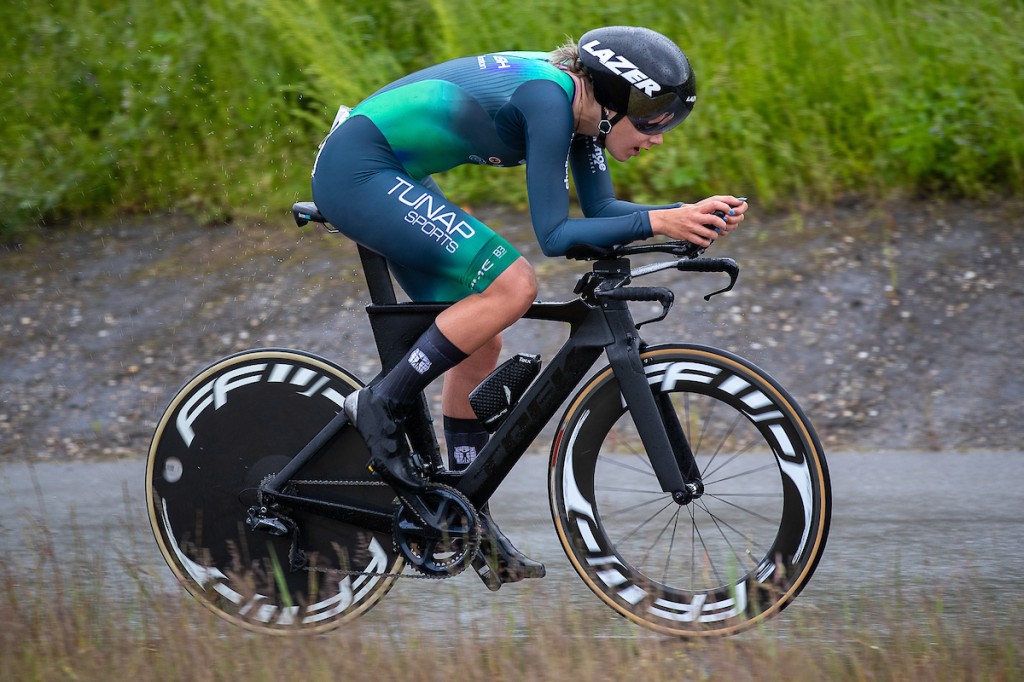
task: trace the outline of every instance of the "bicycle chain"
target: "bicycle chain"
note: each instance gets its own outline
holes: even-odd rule
[[[337,568],[321,568],[308,566],[301,570],[343,576],[372,576],[382,578],[430,580],[440,580],[457,575],[463,571],[470,562],[466,561],[462,565],[461,570],[446,575],[418,573],[414,574],[348,570]],[[391,487],[383,481],[357,480],[297,479],[293,479],[288,483],[298,485],[323,486],[352,486],[375,487]],[[423,525],[428,525],[426,521],[415,512],[415,507],[403,500],[406,507]],[[482,539],[481,524],[478,517],[473,519],[475,525],[478,530],[476,540],[477,548]],[[456,489],[443,484],[433,483],[435,487],[462,495]],[[272,479],[275,474],[271,474],[265,477],[263,485]],[[392,540],[394,550],[400,555],[394,544]],[[396,492],[396,497],[402,499],[401,495]],[[418,570],[411,563],[413,570]],[[283,518],[289,519],[283,515],[278,515]]]
[[[292,484],[330,486],[361,486],[384,487],[389,485],[382,481],[358,480],[326,480],[322,479],[316,480],[305,480],[293,479],[288,482]]]

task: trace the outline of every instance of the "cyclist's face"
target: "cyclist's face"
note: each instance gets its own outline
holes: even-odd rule
[[[618,161],[623,162],[639,154],[644,150],[651,150],[654,146],[663,144],[663,134],[648,135],[638,131],[631,121],[627,118],[623,118],[615,125],[607,136],[605,142],[605,147],[608,153]]]

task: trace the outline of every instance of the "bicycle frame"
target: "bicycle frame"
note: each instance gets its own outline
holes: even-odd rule
[[[693,456],[671,407],[660,404],[648,384],[639,355],[643,343],[625,297],[587,300],[583,296],[567,302],[533,304],[523,318],[569,323],[570,335],[466,471],[456,473],[443,471],[429,411],[423,398],[406,421],[406,430],[415,451],[428,455],[435,480],[454,486],[479,508],[492,496],[533,441],[602,355],[606,354],[663,491],[672,494],[679,504],[692,499],[692,491],[700,482]],[[397,303],[393,285],[384,257],[360,246],[359,251],[372,301],[367,310],[384,372],[393,367],[417,338],[450,303]],[[282,492],[289,480],[349,422],[342,411],[260,491],[270,500],[337,518],[374,530],[389,531],[392,520],[392,510],[376,510]],[[592,273],[596,280],[626,282],[630,278],[629,260],[621,259],[596,261]]]
[[[656,632],[689,637],[730,634],[750,627],[783,610],[807,583],[822,555],[832,514],[828,469],[815,430],[792,396],[768,374],[743,358],[713,347],[684,343],[647,346],[638,330],[666,317],[675,299],[670,288],[636,285],[638,278],[667,269],[729,274],[732,289],[740,267],[730,258],[699,258],[702,249],[686,242],[649,242],[606,248],[574,247],[570,259],[595,261],[578,282],[572,301],[534,303],[523,317],[569,325],[568,337],[538,375],[536,359],[517,357],[489,380],[473,401],[493,436],[466,470],[447,471],[424,395],[404,420],[403,430],[425,467],[429,483],[421,494],[392,488],[367,470],[370,452],[342,410],[346,398],[364,383],[340,364],[305,351],[282,348],[251,349],[222,358],[195,375],[171,400],[153,435],[146,470],[148,516],[162,554],[184,587],[217,615],[257,632],[322,632],[362,615],[385,595],[408,563],[424,578],[451,577],[472,565],[493,589],[488,571],[504,570],[491,553],[495,537],[485,506],[551,419],[560,418],[547,468],[552,523],[571,565],[590,590],[617,613]],[[359,248],[372,303],[366,308],[383,370],[373,382],[402,362],[410,347],[450,304],[398,302],[385,259]],[[313,204],[293,205],[296,222],[325,222]],[[662,312],[632,319],[630,301],[658,302]],[[675,256],[630,268],[633,255],[658,253]],[[492,398],[505,385],[503,400]]]

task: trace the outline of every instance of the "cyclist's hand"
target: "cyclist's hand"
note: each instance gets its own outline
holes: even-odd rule
[[[676,208],[651,211],[649,215],[654,235],[663,235],[675,240],[684,240],[705,248],[709,246],[718,236],[728,234],[741,222],[748,207],[746,200],[729,195],[717,195],[692,204],[687,204]],[[725,217],[717,216],[715,211],[721,211]]]

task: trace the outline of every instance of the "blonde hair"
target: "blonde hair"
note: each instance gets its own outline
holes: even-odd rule
[[[575,41],[567,37],[567,42],[550,52],[548,56],[548,61],[571,74],[585,78],[589,80],[589,76],[580,58],[579,47]]]

